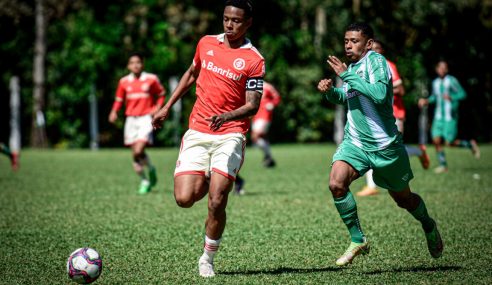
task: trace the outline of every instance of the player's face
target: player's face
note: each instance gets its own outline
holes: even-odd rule
[[[373,39],[369,39],[360,32],[362,31],[347,31],[345,34],[344,43],[346,56],[350,61],[355,62],[361,59],[367,52],[371,47],[373,43]]]
[[[372,43],[372,47],[371,49],[375,52],[380,53],[378,54],[383,54],[384,52],[383,48],[382,47],[379,43],[375,42]]]
[[[133,56],[129,58],[128,65],[127,67],[130,72],[134,74],[140,74],[143,70],[143,63],[139,56]]]
[[[230,42],[238,40],[244,37],[245,33],[246,33],[248,28],[251,26],[252,21],[251,17],[246,19],[244,14],[244,10],[233,6],[226,6],[224,10],[223,18],[223,22],[224,32]]]
[[[448,66],[446,62],[441,61],[441,62],[438,63],[436,67],[436,73],[437,73],[439,77],[443,78],[447,75],[448,71]]]

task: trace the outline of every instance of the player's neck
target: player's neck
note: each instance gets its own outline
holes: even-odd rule
[[[238,40],[230,41],[225,35],[224,39],[224,43],[230,48],[235,49],[239,48],[246,42],[246,38],[244,36],[240,38],[236,39]]]
[[[133,73],[132,71],[133,76],[138,79],[138,77],[139,79],[142,74],[142,71],[138,73]]]

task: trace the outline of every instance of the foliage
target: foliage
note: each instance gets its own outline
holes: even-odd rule
[[[474,126],[463,130],[461,135],[489,140],[492,130],[484,123],[490,116],[492,74],[487,65],[492,45],[483,39],[492,37],[491,1],[475,1],[455,0],[451,1],[379,0],[375,1],[270,0],[255,2],[254,23],[248,35],[266,59],[267,79],[280,90],[283,100],[276,113],[272,133],[272,141],[329,141],[333,123],[333,108],[316,92],[316,82],[323,77],[334,77],[325,63],[326,55],[333,54],[343,58],[343,36],[346,25],[354,21],[366,20],[374,27],[377,36],[389,46],[387,57],[397,63],[407,91],[406,101],[408,112],[406,139],[415,142],[417,109],[415,103],[418,98],[427,94],[429,82],[434,76],[433,67],[438,58],[444,57],[450,60],[452,73],[459,79],[471,95],[463,105],[463,112],[471,109],[474,115],[463,116],[462,124]],[[100,139],[103,146],[121,145],[121,129],[106,122],[118,79],[127,73],[126,69],[127,53],[136,50],[143,51],[146,56],[146,70],[157,74],[168,89],[168,79],[172,76],[180,76],[190,64],[197,41],[203,34],[216,34],[222,31],[221,16],[223,1],[169,1],[157,0],[106,1],[87,0],[65,1],[45,0],[48,20],[47,40],[48,44],[46,87],[47,100],[46,113],[49,138],[53,145],[77,147],[88,146],[88,97],[94,85],[99,105]],[[22,84],[24,139],[30,128],[34,26],[32,1],[22,0],[9,1],[0,0],[0,17],[2,40],[0,44],[2,74],[0,92],[7,95],[10,75],[20,75]],[[159,145],[171,145],[175,143],[170,137],[176,128],[185,130],[194,98],[192,94],[185,97],[181,124],[167,123],[157,137]],[[326,17],[324,31],[317,30],[316,23],[319,8],[324,10]],[[8,104],[2,104],[0,120],[8,121]],[[5,139],[8,129],[2,129],[0,138]]]

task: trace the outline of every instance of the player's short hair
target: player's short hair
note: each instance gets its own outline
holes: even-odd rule
[[[245,17],[248,18],[252,17],[253,9],[253,7],[252,0],[225,0],[225,6],[232,6],[238,8],[243,9],[245,14]]]
[[[367,37],[367,39],[373,39],[374,37],[374,32],[370,25],[366,24],[368,23],[361,22],[357,22],[351,24],[347,27],[346,32],[351,31],[360,31],[362,34],[363,35]]]
[[[128,59],[129,61],[130,59],[130,58],[134,57],[134,56],[139,58],[142,62],[144,61],[144,57],[143,53],[142,53],[138,51],[134,51],[130,53],[129,52]]]

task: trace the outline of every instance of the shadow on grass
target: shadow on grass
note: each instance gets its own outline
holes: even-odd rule
[[[281,267],[275,269],[255,270],[233,271],[228,271],[218,273],[224,275],[257,275],[262,274],[277,275],[289,273],[297,273],[301,274],[319,272],[333,272],[338,271],[343,269],[335,267],[317,268],[295,268]]]
[[[385,273],[392,273],[413,272],[441,272],[454,271],[458,271],[462,269],[464,267],[456,266],[441,266],[429,267],[417,266],[419,267],[401,268],[397,268],[381,270],[377,270],[366,272],[364,272],[364,274],[371,275],[373,275]]]

